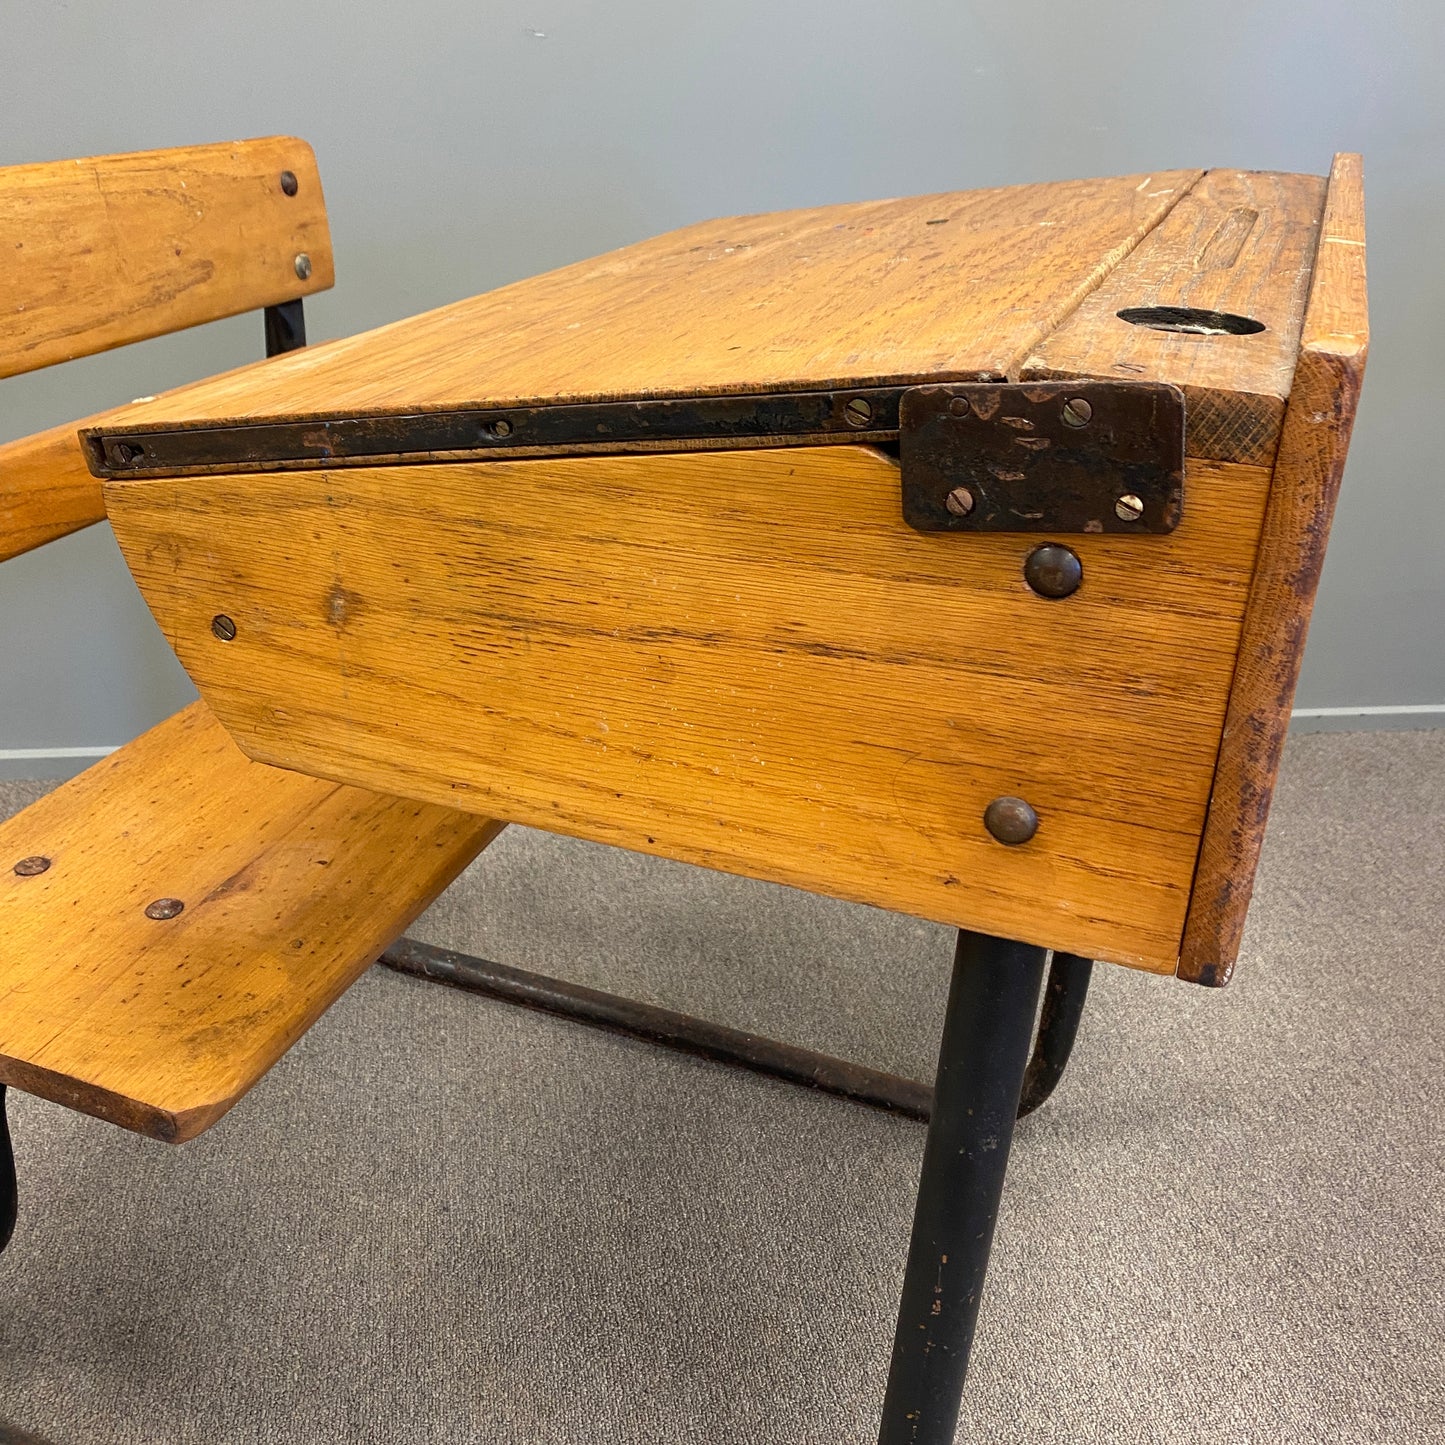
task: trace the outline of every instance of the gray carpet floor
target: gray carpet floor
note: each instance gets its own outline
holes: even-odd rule
[[[525,1442],[529,1445],[868,1445],[873,1439],[923,1137],[920,1125],[374,968],[223,1123],[174,1150],[24,1096],[11,1097],[24,1214],[0,1273],[0,1440],[99,1445],[139,1442]],[[1018,1130],[960,1439],[993,1442],[1248,1443],[1445,1441],[1445,1057],[1441,928],[1445,886],[1445,732],[1311,735],[1291,740],[1238,981],[1221,994],[1115,968],[1099,969],[1074,1064],[1054,1100]],[[428,914],[414,934],[927,1078],[951,955],[947,931],[891,915],[513,829]],[[0,785],[0,807],[13,811],[43,785]]]

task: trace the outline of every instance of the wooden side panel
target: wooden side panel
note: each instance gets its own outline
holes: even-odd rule
[[[1362,169],[1358,155],[1340,155],[1333,165],[1303,327],[1301,346],[1275,469],[1182,950],[1180,976],[1205,984],[1227,983],[1238,952],[1324,555],[1366,363],[1368,332]]]
[[[330,235],[312,147],[290,136],[0,168],[0,252],[5,258],[0,378],[324,290],[335,284]],[[296,193],[287,196],[281,173],[296,177]],[[309,275],[298,276],[296,258],[309,258]]]
[[[1185,390],[1189,420],[1189,454],[1268,467],[1274,460],[1293,372],[1326,182],[1314,176],[1211,170],[1025,365],[1026,377],[1145,378],[1173,383]],[[1199,334],[1160,330],[1120,319],[1118,312],[1138,308],[1183,308],[1240,316],[1265,328],[1250,334]]]
[[[108,483],[107,507],[129,564],[173,648],[225,725],[254,757],[326,776],[1172,974],[1270,473],[1208,462],[1190,466],[1185,523],[1170,537],[1078,536],[1085,584],[1067,601],[1038,598],[1022,578],[1029,536],[917,534],[901,522],[897,465],[870,449],[841,447],[480,463]],[[1023,795],[1043,818],[1034,842],[1008,849],[988,836],[981,817],[994,796]],[[234,620],[234,641],[213,635],[217,613]]]
[[[335,415],[654,396],[741,393],[904,381],[919,378],[1002,378],[1158,223],[1200,172],[1177,172],[955,193],[712,220],[305,353],[283,358],[263,375],[200,385],[135,414],[136,426],[181,425],[261,417]]]
[[[0,826],[0,1081],[158,1138],[177,1141],[192,1137],[220,1117],[494,836],[502,825],[466,813],[380,796],[248,762],[202,705],[196,703]],[[144,909],[160,897],[180,899],[185,910],[169,920],[151,919]],[[35,855],[49,860],[48,870],[29,877],[14,864]]]

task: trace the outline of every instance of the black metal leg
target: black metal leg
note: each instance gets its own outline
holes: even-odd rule
[[[1021,1119],[1046,1102],[1060,1080],[1070,1057],[1081,1021],[1094,965],[1092,960],[1075,955],[1055,952],[1052,956],[1034,1050],[1027,1067],[1018,1115]]]
[[[13,1156],[6,1113],[6,1086],[0,1082],[0,1252],[4,1251],[11,1238],[17,1217],[17,1187]]]
[[[879,1436],[880,1445],[952,1445],[1030,1044],[1046,955],[1044,949],[961,931],[941,1043],[933,1112],[929,1128]]]

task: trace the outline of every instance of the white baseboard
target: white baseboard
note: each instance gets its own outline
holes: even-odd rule
[[[1384,730],[1433,729],[1445,727],[1445,705],[1420,704],[1353,707],[1296,708],[1291,717],[1291,731],[1295,733]],[[115,750],[114,746],[0,749],[0,781],[27,779],[61,779],[73,776],[95,761]]]
[[[75,775],[96,761],[116,750],[116,745],[108,746],[0,749],[0,781],[31,779],[64,779]]]
[[[1291,716],[1291,733],[1350,731],[1433,729],[1445,727],[1445,704],[1415,704],[1354,707],[1297,708]]]

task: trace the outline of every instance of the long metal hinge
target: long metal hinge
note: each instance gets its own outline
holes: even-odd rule
[[[1182,504],[1185,405],[1178,389],[1157,382],[980,382],[468,409],[438,412],[251,422],[158,429],[101,427],[83,434],[91,467],[101,478],[175,475],[693,449],[896,443],[900,454],[903,518],[920,531],[1169,532],[1179,522]]]

